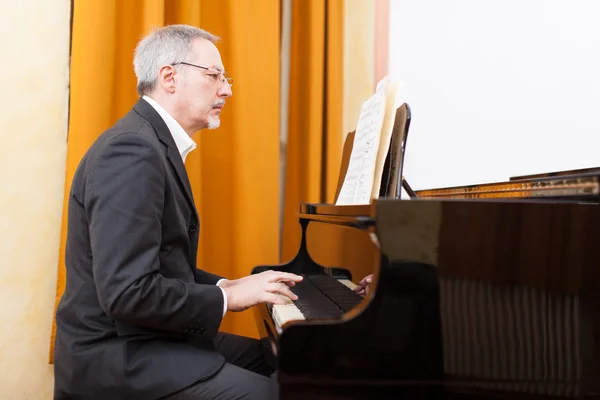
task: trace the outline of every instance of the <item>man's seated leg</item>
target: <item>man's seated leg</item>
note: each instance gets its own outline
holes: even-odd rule
[[[269,377],[276,371],[267,361],[265,354],[266,348],[261,341],[256,339],[232,334],[219,332],[214,340],[214,344],[217,351],[224,356],[226,362],[259,374]]]
[[[275,380],[247,370],[228,363],[226,363],[222,369],[214,376],[207,380],[193,384],[193,385],[167,397],[162,400],[235,400],[239,399],[250,400],[274,400],[278,399],[278,388]]]
[[[224,356],[226,363],[222,369],[216,375],[205,381],[199,382],[181,391],[164,398],[164,400],[221,400],[248,399],[273,400],[278,399],[278,388],[274,368],[268,364],[264,355],[264,348],[259,340],[227,333],[218,333],[214,340],[215,349]]]

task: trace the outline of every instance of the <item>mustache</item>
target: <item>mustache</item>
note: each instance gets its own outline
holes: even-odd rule
[[[217,101],[213,104],[212,108],[213,106],[213,108],[218,107],[223,107],[225,103],[225,100],[221,99]]]

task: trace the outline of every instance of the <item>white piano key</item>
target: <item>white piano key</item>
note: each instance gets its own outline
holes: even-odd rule
[[[294,304],[290,302],[289,304],[283,305],[272,305],[270,309],[278,333],[281,333],[282,327],[286,323],[290,321],[302,320],[306,319],[300,311]],[[357,285],[351,281],[346,279],[342,279],[338,281],[343,284],[349,288],[353,290]],[[290,300],[282,296],[284,298],[289,301]]]
[[[298,308],[293,304],[287,304],[285,305],[272,305],[271,311],[278,333],[281,333],[281,327],[286,323],[290,321],[301,320],[305,320],[305,318]]]
[[[339,282],[343,284],[349,288],[353,290],[358,286],[351,281],[352,280],[344,279],[340,279]]]

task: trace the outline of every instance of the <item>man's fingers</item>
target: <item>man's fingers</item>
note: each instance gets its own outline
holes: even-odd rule
[[[275,272],[269,277],[269,281],[272,282],[280,281],[287,282],[298,282],[302,281],[303,277],[302,276],[291,273],[282,272],[276,271],[278,272]]]
[[[373,276],[372,274],[363,278],[358,284],[355,288],[354,291],[360,295],[365,297],[369,295],[370,289],[370,285],[373,281]]]
[[[288,286],[284,283],[278,282],[280,283],[273,283],[268,285],[267,290],[269,292],[277,293],[286,297],[294,301],[298,299],[298,295],[297,297],[293,292],[292,293]]]
[[[291,291],[287,285],[283,284],[284,285],[281,285],[278,291],[281,295],[283,295],[292,300],[295,301],[298,299],[298,296]]]
[[[372,283],[373,278],[372,274],[365,277],[359,282],[359,286],[367,286],[367,285]]]
[[[272,304],[281,305],[286,305],[291,303],[291,301],[286,299],[282,296],[269,292],[265,292],[263,295],[263,302]]]

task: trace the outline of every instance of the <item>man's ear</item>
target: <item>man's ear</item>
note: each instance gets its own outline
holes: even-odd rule
[[[166,91],[171,94],[175,93],[176,83],[176,76],[177,72],[173,65],[164,65],[159,69],[158,80],[158,84]]]

